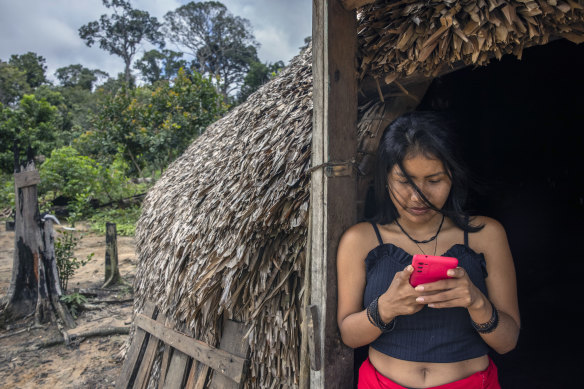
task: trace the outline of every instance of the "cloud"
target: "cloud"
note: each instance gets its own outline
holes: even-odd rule
[[[12,54],[22,54],[31,51],[44,57],[48,68],[47,75],[51,77],[57,68],[79,63],[91,69],[101,69],[114,76],[123,71],[124,66],[122,60],[102,50],[96,45],[90,48],[78,37],[78,29],[83,25],[98,18],[102,15],[111,12],[98,0],[0,0],[0,59],[7,61]],[[311,31],[311,2],[307,0],[224,0],[223,2],[233,14],[249,19],[253,27],[256,38],[261,44],[258,54],[261,60],[265,62],[288,61],[297,54],[304,39]],[[174,0],[163,1],[151,0],[135,0],[131,2],[134,8],[146,10],[161,21],[164,14],[187,2]],[[149,49],[146,44],[144,48]]]

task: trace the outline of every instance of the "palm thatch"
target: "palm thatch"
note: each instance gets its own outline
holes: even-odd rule
[[[146,197],[136,233],[139,262],[135,288],[136,292],[135,312],[139,312],[147,299],[153,301],[169,319],[167,324],[211,344],[218,344],[223,316],[251,324],[247,337],[251,351],[250,371],[244,387],[297,387],[299,378],[301,309],[304,291],[303,281],[309,200],[312,117],[312,54],[310,48],[294,59],[280,75],[250,96],[246,102],[212,125],[167,170]],[[583,35],[581,1],[421,1],[407,0],[392,2],[380,0],[359,10],[360,72],[390,81],[414,73],[434,73],[442,66],[449,66],[459,61],[472,64],[484,64],[491,57],[510,52],[517,54],[526,46],[547,42],[554,33],[575,39]],[[359,154],[356,158],[361,173],[365,174],[390,105],[376,102],[374,98],[361,108],[358,129]]]
[[[388,84],[396,79],[418,73],[433,77],[459,61],[468,65],[485,65],[493,56],[499,59],[505,54],[513,54],[520,58],[524,47],[546,44],[550,39],[562,37],[578,43],[584,42],[584,0],[557,1],[553,0],[465,0],[461,1],[447,0],[422,1],[418,0],[379,0],[358,10],[360,77],[369,76],[384,80]]]
[[[251,346],[251,375],[246,387],[269,387],[274,381],[289,387],[297,385],[300,340],[299,311],[301,306],[303,266],[307,228],[310,149],[312,121],[312,97],[311,52],[307,51],[293,60],[278,78],[269,83],[223,118],[215,123],[172,164],[146,197],[136,233],[137,247],[140,261],[136,279],[136,308],[141,307],[147,298],[155,302],[173,325],[210,344],[216,344],[220,333],[221,316],[252,324],[248,339]]]

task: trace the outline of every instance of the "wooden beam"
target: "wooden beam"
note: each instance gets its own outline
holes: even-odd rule
[[[313,98],[313,127],[311,165],[324,167],[314,170],[311,177],[310,208],[310,228],[311,232],[309,254],[312,273],[310,309],[318,316],[319,346],[320,356],[314,349],[309,352],[320,359],[320,363],[314,363],[310,376],[310,388],[336,388],[353,386],[353,350],[342,343],[336,319],[337,299],[336,255],[339,240],[343,232],[356,221],[356,175],[353,169],[340,174],[325,174],[326,167],[351,162],[356,157],[357,129],[357,76],[356,61],[357,39],[355,12],[346,10],[339,0],[313,0],[313,75],[314,79]]]
[[[244,368],[246,363],[246,359],[225,351],[218,349],[198,340],[189,337],[163,325],[141,314],[136,317],[135,322],[137,326],[179,351],[207,365],[238,383],[242,381],[244,373]]]
[[[361,7],[365,5],[370,4],[375,2],[375,0],[341,0],[341,1],[343,5],[346,10],[351,11]]]

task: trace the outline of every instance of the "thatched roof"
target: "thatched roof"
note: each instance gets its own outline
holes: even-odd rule
[[[140,311],[146,299],[152,300],[168,318],[170,325],[210,344],[217,344],[220,335],[222,315],[252,325],[247,337],[251,348],[250,374],[245,387],[294,387],[298,384],[301,312],[309,198],[312,118],[312,91],[311,48],[299,56],[278,76],[249,97],[247,101],[208,128],[167,170],[146,197],[136,233],[139,264],[136,280],[136,311]],[[519,54],[524,46],[546,42],[554,33],[575,39],[583,35],[581,1],[459,1],[379,1],[359,10],[361,75],[371,75],[388,81],[414,73],[434,73],[442,66],[450,66],[458,62],[482,64],[491,57],[510,52]],[[356,159],[360,166],[368,165],[388,106],[372,100],[361,108],[358,129],[359,154]]]
[[[216,344],[220,329],[220,316],[224,311],[228,317],[253,324],[249,337],[252,353],[250,387],[269,386],[275,379],[294,386],[299,362],[299,313],[302,288],[302,274],[307,227],[310,147],[312,122],[312,97],[311,52],[307,51],[293,60],[280,76],[263,87],[245,102],[208,128],[167,170],[146,197],[136,233],[138,253],[140,260],[136,284],[137,307],[141,307],[146,299],[153,300],[176,326],[211,344]]]
[[[433,0],[429,1],[413,0],[379,0],[372,4],[364,6],[358,10],[358,29],[359,39],[360,77],[371,76],[384,80],[389,84],[397,78],[419,73],[429,76],[440,74],[447,67],[461,62],[467,65],[484,65],[493,57],[500,58],[505,54],[513,54],[520,58],[523,48],[531,46],[545,44],[551,39],[562,37],[578,43],[584,42],[584,0],[557,1],[553,0],[514,0],[510,1],[494,0]]]

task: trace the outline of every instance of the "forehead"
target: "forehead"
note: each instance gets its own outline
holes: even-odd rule
[[[407,174],[412,177],[424,177],[437,174],[438,173],[446,173],[446,171],[443,163],[440,159],[420,153],[413,155],[409,155],[401,162]],[[396,163],[392,168],[390,172],[392,174],[402,175],[401,169]]]

